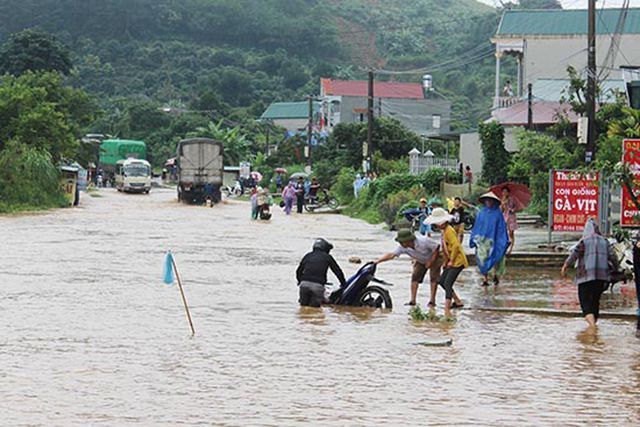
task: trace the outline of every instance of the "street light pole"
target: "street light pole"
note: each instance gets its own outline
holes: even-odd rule
[[[368,105],[367,114],[368,120],[367,143],[367,168],[367,172],[372,169],[373,138],[374,114],[373,116],[374,104],[374,74],[371,69],[368,73]]]

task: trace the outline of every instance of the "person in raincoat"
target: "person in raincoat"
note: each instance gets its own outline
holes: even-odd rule
[[[561,275],[566,277],[566,270],[577,262],[575,281],[578,286],[578,295],[583,314],[590,328],[595,329],[599,314],[600,297],[611,281],[610,265],[617,266],[617,261],[610,247],[609,243],[600,233],[594,219],[590,217],[585,224],[582,238],[572,250],[561,270]]]
[[[480,272],[484,277],[483,286],[489,286],[489,274],[493,268],[493,282],[496,286],[499,282],[499,275],[504,274],[504,259],[509,243],[507,227],[503,214],[500,208],[501,200],[491,192],[487,192],[478,199],[484,205],[477,216],[470,237],[470,247],[476,249],[476,255],[477,265]]]
[[[359,193],[362,188],[364,184],[363,180],[360,174],[357,174],[355,179],[353,183],[354,197],[358,198]]]
[[[291,180],[284,189],[282,193],[282,198],[284,202],[284,208],[286,215],[290,215],[291,213],[294,201],[296,198],[296,190],[292,181]]]

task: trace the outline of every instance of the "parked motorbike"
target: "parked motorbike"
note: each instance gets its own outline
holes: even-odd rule
[[[326,287],[327,299],[326,303],[329,304],[387,309],[392,309],[392,302],[389,291],[386,288],[394,285],[375,277],[376,267],[374,263],[370,262],[361,267],[357,272],[346,281],[346,285],[334,290],[332,283],[327,283]]]
[[[233,187],[229,186],[224,186],[221,188],[221,192],[227,197],[238,197],[244,194],[244,190],[242,186],[239,181],[236,181],[234,186]]]
[[[305,211],[312,212],[316,209],[324,207],[328,207],[332,209],[337,209],[339,205],[338,200],[334,197],[330,196],[329,192],[325,189],[322,189],[321,194],[317,194],[314,198],[308,195],[305,195],[303,207],[304,206]]]
[[[413,209],[408,209],[402,212],[403,215],[408,222],[410,222],[410,229],[414,233],[420,229],[421,222],[426,218],[426,214],[422,212],[419,208],[411,208]]]
[[[477,215],[479,211],[479,207],[473,205],[470,209],[466,209],[463,218],[464,227],[465,231],[469,231],[473,229],[473,227],[475,224],[475,220]]]

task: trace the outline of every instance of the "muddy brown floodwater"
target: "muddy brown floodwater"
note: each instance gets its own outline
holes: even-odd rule
[[[604,319],[596,338],[585,337],[583,319],[480,312],[470,309],[458,312],[456,324],[415,323],[407,317],[409,261],[399,260],[381,265],[377,275],[395,284],[391,292],[395,307],[391,312],[330,308],[300,310],[293,272],[316,236],[324,236],[335,244],[335,257],[349,276],[358,267],[346,261],[353,255],[369,260],[394,247],[392,233],[339,215],[308,215],[287,217],[277,209],[270,223],[250,222],[247,202],[231,202],[212,208],[178,205],[173,190],[153,190],[151,195],[124,195],[105,188],[97,198],[84,196],[82,207],[43,214],[1,218],[0,267],[0,425],[276,425],[510,425],[638,425],[640,414],[640,345],[631,322]],[[477,275],[470,269],[461,275],[459,290],[468,307],[483,305],[577,308],[576,289],[552,272],[532,270],[512,271],[497,290],[482,291]],[[192,310],[197,335],[191,339],[177,288],[160,282],[165,250],[173,250]],[[632,312],[633,299],[628,286],[605,297],[605,308]],[[451,347],[426,347],[415,344],[433,338],[453,338]],[[438,303],[441,311],[443,292],[439,292]]]

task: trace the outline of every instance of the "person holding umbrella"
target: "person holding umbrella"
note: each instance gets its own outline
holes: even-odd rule
[[[510,244],[506,255],[510,255],[515,245],[515,232],[518,228],[516,213],[516,204],[510,196],[510,188],[507,186],[503,186],[502,191],[501,208],[503,213],[509,236]]]
[[[510,240],[510,244],[507,255],[511,253],[515,246],[515,232],[518,228],[516,213],[525,209],[529,204],[531,200],[531,194],[528,187],[523,184],[512,182],[506,182],[490,188],[490,192],[500,198],[501,208],[508,231]]]

